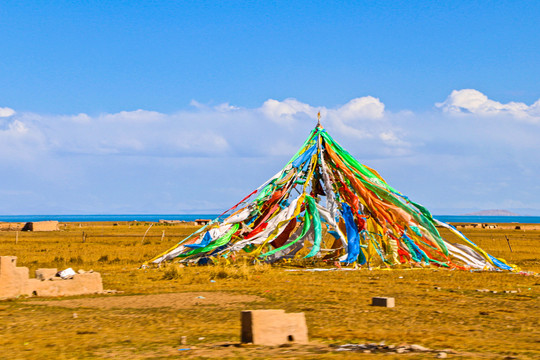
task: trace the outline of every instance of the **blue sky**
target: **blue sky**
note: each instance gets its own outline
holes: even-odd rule
[[[506,208],[529,214],[540,213],[539,165],[540,109],[540,24],[540,3],[536,1],[457,1],[436,3],[431,1],[296,2],[130,1],[25,1],[1,1],[0,8],[0,214],[85,213],[161,213],[206,212],[226,208],[276,172],[300,146],[314,124],[316,111],[323,111],[323,122],[333,136],[361,161],[377,169],[393,186],[442,215],[489,208]]]

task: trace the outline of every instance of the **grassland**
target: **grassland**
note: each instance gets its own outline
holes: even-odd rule
[[[394,355],[334,352],[329,344],[359,343],[384,341],[388,344],[414,343],[437,349],[451,348],[457,352],[448,358],[510,358],[529,359],[540,358],[540,305],[539,301],[540,281],[539,277],[516,274],[455,271],[437,269],[410,269],[308,272],[268,266],[248,266],[172,267],[137,270],[143,262],[171,246],[193,231],[193,226],[155,224],[143,238],[150,223],[69,223],[61,226],[61,231],[49,233],[2,231],[0,235],[0,255],[16,255],[20,266],[28,266],[31,271],[41,266],[101,271],[105,288],[124,291],[120,294],[60,299],[19,299],[0,302],[0,359],[89,359],[93,358],[152,359],[185,357],[200,358],[328,358],[335,359],[364,358],[435,358],[435,353]],[[239,342],[239,311],[248,308],[283,308],[290,312],[305,311],[313,345],[285,347],[226,346]],[[504,258],[526,270],[540,272],[540,231],[484,229],[467,229],[465,234],[493,255]],[[372,296],[396,297],[396,307],[389,309],[368,306]],[[187,337],[187,344],[181,344],[182,335]],[[504,235],[510,238],[511,251]],[[107,303],[103,297],[117,301]]]

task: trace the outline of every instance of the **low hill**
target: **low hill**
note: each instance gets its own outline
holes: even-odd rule
[[[493,210],[484,210],[476,212],[465,214],[467,216],[521,216],[520,214],[514,213],[507,210],[495,209]]]

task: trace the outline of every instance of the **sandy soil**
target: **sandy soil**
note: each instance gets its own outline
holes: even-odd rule
[[[81,307],[106,309],[117,308],[156,308],[167,307],[177,309],[189,308],[195,305],[218,305],[221,307],[225,307],[240,303],[260,302],[266,300],[260,297],[252,295],[242,295],[223,292],[189,292],[185,293],[172,293],[148,295],[116,296],[112,296],[93,298],[89,298],[58,300],[32,301],[25,302],[28,304],[54,306],[72,308],[77,308]]]

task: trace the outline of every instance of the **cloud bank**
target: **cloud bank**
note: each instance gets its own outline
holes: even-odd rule
[[[470,114],[487,117],[491,116],[506,115],[510,116],[516,119],[527,120],[535,122],[540,122],[540,99],[533,104],[529,106],[521,102],[511,102],[504,104],[490,99],[484,94],[477,90],[471,89],[464,89],[462,90],[454,90],[444,102],[435,104],[437,107],[450,114]]]
[[[214,106],[193,101],[190,108],[170,114],[141,109],[110,114],[47,115],[21,112],[0,106],[0,171],[4,176],[0,190],[0,214],[51,213],[153,213],[211,212],[228,207],[277,171],[294,153],[317,122],[317,112],[321,113],[323,125],[332,136],[362,162],[377,169],[393,186],[439,213],[448,213],[487,208],[540,209],[540,190],[536,180],[540,174],[537,156],[540,151],[540,100],[531,105],[518,102],[503,103],[490,99],[478,90],[455,90],[431,110],[417,113],[409,111],[390,112],[380,99],[370,96],[359,97],[337,107],[311,105],[292,98],[283,100],[268,99],[259,108],[245,108],[225,103]]]

